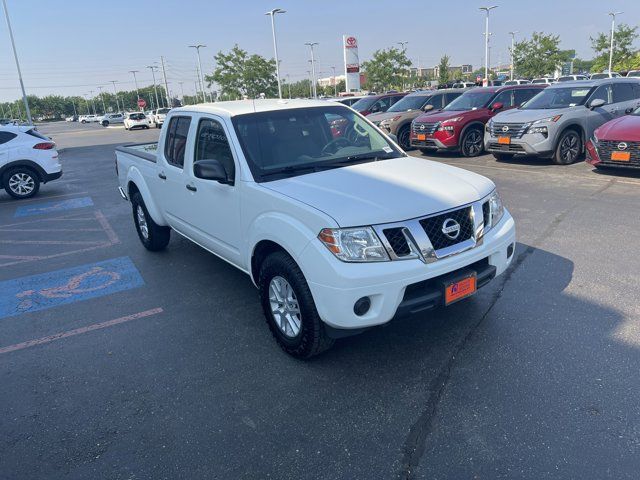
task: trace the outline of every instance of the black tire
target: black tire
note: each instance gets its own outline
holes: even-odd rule
[[[160,129],[161,127],[161,125],[156,123],[155,126],[156,129]]]
[[[3,176],[2,181],[2,185],[7,193],[12,197],[16,199],[24,199],[33,197],[38,193],[41,181],[39,175],[33,170],[27,167],[16,167],[8,170]]]
[[[143,127],[145,128],[143,129],[147,129],[151,128],[147,125]]]
[[[574,163],[579,159],[582,152],[582,140],[580,134],[576,130],[570,129],[562,133],[557,144],[556,149],[552,158],[553,163],[559,165],[569,165]]]
[[[160,251],[166,248],[170,240],[171,227],[161,226],[155,223],[149,214],[145,204],[140,193],[135,193],[131,199],[134,223],[140,240],[143,245],[147,250],[154,251]],[[142,219],[145,223],[143,226]],[[143,216],[143,219],[139,216]]]
[[[430,155],[434,153],[435,151],[434,149],[420,148],[419,147],[420,152],[424,155]]]
[[[461,154],[465,157],[476,157],[482,154],[484,150],[484,143],[483,132],[479,128],[471,127],[463,135],[460,144],[460,148]]]
[[[102,126],[105,127],[107,127],[109,124],[109,122],[105,120],[105,121],[102,122]]]
[[[410,124],[404,126],[399,129],[397,135],[398,143],[404,151],[412,149],[410,142]]]
[[[82,120],[81,122],[82,124],[86,124],[88,122],[86,120]]]
[[[129,130],[128,126],[127,128],[126,126],[127,125],[124,126],[125,130]]]
[[[260,267],[258,282],[260,299],[267,323],[276,341],[285,352],[294,357],[301,359],[308,359],[330,348],[335,341],[327,335],[323,322],[319,316],[311,293],[305,278],[302,272],[294,260],[286,252],[276,252],[271,254],[265,259]],[[293,292],[293,300],[298,304],[299,331],[294,335],[288,335],[279,327],[272,311],[270,295],[270,286],[272,281],[276,276],[286,280]]]
[[[512,154],[498,153],[493,153],[493,155],[496,161],[503,162],[511,161],[514,157],[516,155]]]

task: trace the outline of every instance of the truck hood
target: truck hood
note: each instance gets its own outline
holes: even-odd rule
[[[489,179],[469,171],[414,157],[403,157],[356,165],[264,183],[262,186],[311,206],[334,218],[340,227],[360,226],[395,222],[432,214],[476,201],[490,193],[496,187]]]
[[[640,142],[640,116],[634,115],[627,115],[610,121],[598,128],[595,133],[599,140],[626,141]]]

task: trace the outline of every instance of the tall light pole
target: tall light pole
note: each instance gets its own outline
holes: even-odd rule
[[[22,76],[19,62],[16,48],[11,25],[8,11],[6,3],[6,0],[2,0],[7,26],[9,33],[13,51],[20,84],[25,108],[26,112],[27,121],[29,125],[33,125],[31,114],[25,89]]]
[[[91,90],[90,93],[91,105],[93,112],[94,115],[98,115],[97,114],[95,106],[94,98],[93,96],[94,90]]]
[[[159,68],[155,65],[145,67],[150,69],[152,73],[153,82],[155,98],[157,107],[155,108],[160,108],[160,105],[158,95],[156,82],[155,75],[155,70]]]
[[[511,35],[511,65],[510,80],[513,80],[514,75],[515,63],[514,57],[515,35],[520,32],[518,31],[512,31],[508,33]]]
[[[312,84],[312,88],[313,96],[316,100],[317,98],[316,75],[315,69],[314,46],[316,46],[320,44],[317,42],[308,42],[304,44],[310,47],[311,58]]]
[[[133,74],[136,91],[137,96],[137,100],[140,100],[139,90],[137,80],[136,73],[140,72],[136,70],[134,70],[128,71]],[[141,107],[137,107],[141,109],[142,111]]]
[[[113,84],[114,94],[116,101],[117,110],[120,111],[120,109],[117,92],[116,85],[115,85],[117,81],[112,81],[114,80],[110,81]],[[122,113],[124,113],[124,105],[123,103]]]
[[[395,42],[402,47],[401,48],[402,52],[406,55],[406,45],[410,42],[406,41]],[[402,87],[404,91],[405,86],[404,82],[404,78],[403,79],[403,83]],[[404,73],[404,69],[403,71],[403,78],[404,76],[405,77]]]
[[[102,103],[103,108],[103,112],[106,116],[106,108],[104,100],[103,91],[102,93],[103,87],[104,86],[100,86],[96,87],[98,88],[100,92],[100,96]]]
[[[614,49],[615,26],[615,21],[616,15],[619,15],[625,12],[609,12],[608,15],[612,17],[611,32],[610,44],[609,67],[609,74],[611,74],[612,68],[613,53]]]
[[[171,108],[171,101],[166,74],[164,58],[165,57],[161,56],[161,65],[164,83],[165,85],[165,92],[167,104],[167,108]]]
[[[198,44],[196,45],[189,45],[189,48],[195,48],[197,52],[198,64],[200,76],[199,75],[199,80],[201,83],[202,94],[203,96],[203,101],[206,102],[205,92],[204,87],[204,77],[201,64],[200,49],[201,48],[202,48],[207,46],[202,44]]]
[[[307,73],[309,77],[309,84],[310,94],[310,98],[313,97],[313,88],[312,83],[311,70],[308,70]]]
[[[278,87],[278,94],[280,99],[282,99],[282,93],[280,75],[280,70],[278,56],[276,35],[275,28],[275,22],[274,18],[276,14],[283,14],[287,12],[281,8],[276,8],[264,14],[270,16],[271,20],[272,31],[274,51],[276,67],[276,72]]]
[[[91,113],[91,112],[88,99],[88,94],[85,93],[84,96],[85,101],[87,109],[87,115],[90,115]]]
[[[179,82],[178,82],[180,86],[181,90],[181,101],[184,106],[184,89],[183,85],[184,83],[185,82],[181,81]]]
[[[489,65],[488,66],[489,58],[489,12],[493,9],[497,8],[497,5],[486,7],[478,8],[486,13],[485,28],[485,78],[484,83],[487,87],[489,84],[489,71],[488,73]]]
[[[333,75],[334,92],[334,96],[337,97],[337,90],[336,71],[336,67],[332,65]]]
[[[289,99],[291,99],[291,90],[290,75],[288,74],[285,76],[287,77],[288,95]]]

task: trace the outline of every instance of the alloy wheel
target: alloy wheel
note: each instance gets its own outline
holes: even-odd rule
[[[32,176],[26,173],[20,172],[12,175],[9,179],[8,185],[12,192],[20,196],[24,196],[28,195],[33,192],[35,186],[35,182]]]
[[[573,163],[577,158],[579,154],[579,143],[577,135],[573,134],[568,134],[562,141],[560,149],[560,155],[563,161],[567,163]]]
[[[146,241],[149,237],[149,230],[144,211],[141,205],[138,205],[136,209],[136,213],[138,225],[140,230],[141,234]]]
[[[464,143],[463,147],[468,156],[474,156],[480,153],[482,149],[482,143],[483,139],[479,131],[473,130],[467,134],[464,139]]]
[[[289,338],[294,338],[301,332],[301,320],[300,307],[294,291],[288,281],[284,278],[280,276],[274,276],[269,283],[269,303],[274,321],[282,334]]]

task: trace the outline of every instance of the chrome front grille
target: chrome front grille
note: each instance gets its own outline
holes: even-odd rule
[[[478,202],[428,216],[391,224],[378,225],[373,227],[387,250],[391,260],[419,259],[426,263],[430,263],[475,247],[481,244],[490,216],[488,197]]]
[[[412,124],[412,129],[414,134],[423,134],[432,135],[436,131],[438,123],[422,122],[415,122],[415,120]]]
[[[525,123],[506,123],[492,122],[490,129],[491,137],[500,137],[521,138],[528,128],[529,124]]]

